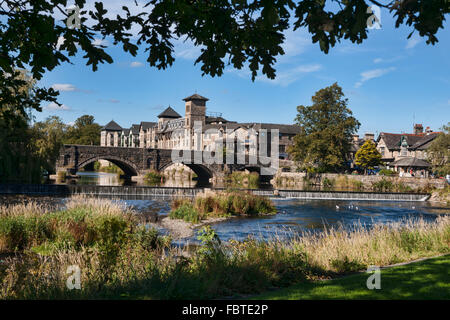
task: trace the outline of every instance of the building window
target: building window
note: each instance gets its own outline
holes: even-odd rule
[[[385,155],[385,147],[380,147],[380,153],[382,156],[383,158]]]

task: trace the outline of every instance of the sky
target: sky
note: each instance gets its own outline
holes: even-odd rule
[[[388,11],[380,10],[381,29],[370,29],[368,37],[362,44],[356,44],[343,40],[326,54],[320,51],[318,43],[313,44],[309,33],[304,29],[286,31],[285,55],[277,57],[277,77],[272,81],[261,74],[253,83],[249,69],[236,70],[230,64],[221,77],[202,76],[200,65],[193,65],[201,51],[190,42],[175,41],[175,64],[164,71],[148,66],[143,48],[135,58],[125,52],[119,47],[114,47],[110,39],[96,39],[97,43],[107,45],[106,51],[114,58],[114,63],[100,65],[98,70],[94,73],[80,54],[71,60],[73,64],[64,63],[46,74],[38,84],[60,90],[59,102],[64,105],[60,107],[47,102],[42,104],[43,112],[33,112],[36,121],[44,120],[47,116],[57,115],[70,124],[83,114],[91,114],[101,126],[112,120],[125,128],[143,121],[157,121],[157,116],[169,105],[184,116],[184,98],[194,93],[207,97],[207,112],[221,112],[226,119],[241,122],[260,122],[289,124],[294,123],[297,105],[311,106],[311,98],[315,92],[336,82],[341,86],[348,101],[348,106],[361,124],[359,133],[402,132],[411,133],[414,123],[420,123],[436,131],[450,120],[450,35],[449,16],[437,35],[439,42],[434,45],[428,45],[416,33],[409,39],[410,28],[403,26],[397,29]],[[109,0],[105,5],[117,10],[122,4],[117,0]]]

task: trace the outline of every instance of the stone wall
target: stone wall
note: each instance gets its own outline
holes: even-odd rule
[[[364,189],[371,189],[372,185],[373,184],[383,179],[390,181],[395,184],[402,184],[414,190],[432,188],[443,189],[446,185],[446,181],[443,179],[421,178],[413,177],[392,177],[373,175],[349,175],[328,173],[324,173],[308,179],[312,183],[323,186],[323,180],[326,178],[330,180],[335,180],[339,177],[347,177],[347,179],[361,182]],[[297,173],[287,172],[281,172],[280,169],[271,182],[275,183],[277,188],[290,187],[295,187],[302,188],[305,184],[306,173],[302,172]]]

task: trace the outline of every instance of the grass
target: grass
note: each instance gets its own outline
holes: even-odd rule
[[[202,228],[199,237],[203,244],[189,254],[171,244],[170,238],[159,235],[155,230],[144,228],[136,214],[112,201],[83,198],[75,198],[68,202],[67,208],[55,212],[33,203],[25,205],[0,206],[0,217],[2,252],[13,254],[0,260],[0,299],[97,299],[101,298],[122,299],[134,298],[151,299],[204,299],[262,293],[273,287],[281,288],[299,284],[307,286],[319,279],[328,279],[366,269],[370,265],[388,265],[436,255],[450,253],[450,216],[441,216],[431,223],[420,219],[413,219],[387,225],[376,225],[369,230],[361,225],[328,229],[321,233],[305,233],[289,240],[273,239],[267,242],[250,238],[244,241],[221,242],[211,227]],[[79,266],[81,271],[81,290],[68,290],[66,286],[67,268],[73,265]],[[429,272],[423,272],[417,279],[423,283],[429,281]],[[10,227],[10,223],[21,225],[20,232]],[[209,201],[201,200],[206,209]],[[388,286],[388,279],[381,284]]]
[[[227,176],[227,181],[229,186],[235,188],[242,188],[242,187],[246,188],[255,189],[259,188],[259,174],[256,172],[252,172],[248,173],[244,172],[236,171]]]
[[[144,181],[149,184],[159,184],[164,180],[164,176],[160,173],[156,171],[151,171],[144,175]]]
[[[450,269],[450,255],[431,259],[406,265],[388,268],[381,270],[381,289],[377,290],[368,290],[365,283],[370,275],[369,273],[362,273],[333,280],[309,282],[300,284],[287,288],[262,294],[252,298],[260,300],[296,300],[319,299],[384,299],[388,300],[399,299],[429,300],[432,299],[450,299],[450,275],[448,270]]]
[[[265,214],[271,214],[276,213],[276,209],[269,198],[252,194],[247,192],[237,192],[227,191],[213,195],[198,195],[192,200],[186,198],[176,199],[172,201],[169,216],[174,219],[182,219],[188,222],[196,223],[209,217],[224,217],[232,215],[239,216]]]

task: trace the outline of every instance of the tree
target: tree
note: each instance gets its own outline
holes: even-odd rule
[[[94,8],[88,9],[85,0],[75,0],[75,4],[80,8],[79,25],[73,23],[77,13],[66,11],[68,0],[2,0],[0,4],[0,107],[8,103],[23,111],[25,106],[41,111],[40,102],[45,101],[56,101],[58,92],[50,88],[33,88],[33,95],[17,94],[17,89],[25,84],[13,70],[30,66],[33,79],[40,80],[44,73],[67,61],[79,51],[83,53],[87,63],[95,72],[101,63],[112,63],[114,59],[104,50],[105,46],[95,44],[94,37],[112,37],[114,45],[121,45],[124,51],[136,56],[140,45],[148,55],[147,62],[152,66],[163,70],[174,63],[174,40],[179,39],[188,39],[201,48],[201,53],[194,63],[200,63],[203,74],[221,76],[227,63],[240,70],[247,64],[254,81],[259,70],[270,79],[275,78],[274,64],[278,55],[284,54],[282,47],[285,38],[283,32],[290,28],[292,22],[295,30],[303,27],[308,29],[314,43],[319,43],[321,50],[326,53],[344,38],[354,43],[362,43],[368,36],[368,21],[373,21],[373,15],[367,10],[369,5],[377,5],[394,16],[397,28],[405,24],[413,30],[408,37],[414,32],[427,39],[427,44],[434,44],[438,41],[436,34],[443,24],[450,7],[448,0],[389,0],[385,5],[375,0],[310,0],[252,1],[236,0],[228,1],[192,0],[149,0],[144,6],[135,1],[133,6],[122,6],[122,12],[111,18],[102,2],[95,2]],[[63,20],[55,19],[57,13],[63,16]],[[131,30],[140,30],[134,35]]]
[[[442,127],[442,131],[434,140],[427,151],[428,159],[432,165],[434,171],[443,176],[449,174],[450,174],[450,122]]]
[[[58,116],[51,116],[42,122],[36,122],[31,129],[32,133],[32,142],[36,149],[36,153],[40,158],[44,169],[49,172],[55,172],[55,165],[66,134],[67,127]]]
[[[380,165],[382,156],[378,151],[375,144],[372,140],[367,140],[355,154],[355,164],[360,167],[364,169],[365,175],[368,169],[373,170],[375,166]]]
[[[0,182],[40,182],[42,174],[40,158],[35,153],[35,147],[32,141],[32,134],[29,127],[29,122],[31,121],[30,110],[30,106],[21,106],[21,108],[17,108],[13,105],[9,104],[2,104],[0,107]],[[14,70],[20,77],[21,85],[16,92],[17,95],[26,96],[31,96],[33,91],[34,82],[25,70]]]
[[[94,122],[94,117],[90,115],[83,115],[76,120],[74,126],[72,126],[67,129],[67,133],[63,143],[68,144],[93,145],[100,145],[100,140],[101,126]]]
[[[351,137],[358,129],[360,124],[352,115],[351,110],[347,108],[348,99],[345,98],[341,88],[336,82],[333,85],[320,90],[312,97],[312,106],[305,106],[301,105],[297,107],[298,114],[295,120],[301,128],[301,132],[294,137],[293,144],[288,150],[294,160],[300,162],[304,167],[309,168],[313,167],[321,171],[337,171],[343,168],[347,154],[350,150],[350,146]]]

